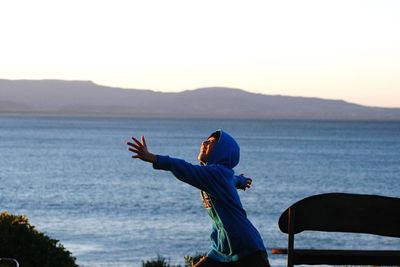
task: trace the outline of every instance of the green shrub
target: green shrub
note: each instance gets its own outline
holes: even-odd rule
[[[0,257],[17,259],[21,267],[75,267],[79,266],[75,262],[75,258],[56,240],[50,238],[44,234],[36,230],[35,227],[29,224],[28,219],[24,216],[13,215],[7,212],[2,212],[0,215]]]
[[[144,262],[143,260],[142,263],[142,267],[180,267],[179,265],[177,266],[171,266],[167,260],[163,257],[159,255],[158,257],[157,255],[157,259]]]
[[[180,265],[174,266],[169,264],[169,261],[165,260],[167,259],[161,256],[159,254],[156,259],[154,259],[147,261],[142,261],[142,267],[181,267]],[[191,267],[192,265],[197,263],[204,255],[205,254],[198,254],[198,255],[191,257],[193,256],[186,256],[184,257],[185,263],[184,267]]]

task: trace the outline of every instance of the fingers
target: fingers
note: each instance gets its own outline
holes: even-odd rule
[[[246,181],[246,188],[250,188],[252,183],[252,179],[251,178],[247,178]]]
[[[132,139],[137,145],[142,146],[144,145],[134,137],[133,136],[131,137]]]
[[[130,158],[138,158],[144,160],[146,160],[148,153],[146,143],[144,136],[141,136],[141,141],[140,141],[133,136],[130,138],[134,141],[125,143],[128,145],[128,151],[129,151],[135,154]]]
[[[140,149],[128,148],[129,151],[136,154],[136,155],[131,156],[131,158],[136,158],[144,160],[145,158],[145,154],[143,150],[144,149]]]
[[[129,142],[127,142],[127,146],[128,145],[137,149],[140,149],[144,147],[147,147],[146,144],[144,136],[141,136],[141,142],[138,140],[133,136],[131,138],[134,142],[135,143]]]
[[[143,144],[139,141],[133,136],[131,138],[134,142],[135,143],[129,142],[127,142],[128,147],[129,145],[128,150],[138,155],[132,157],[139,157],[139,155],[143,154]]]
[[[141,136],[141,141],[138,140],[133,136],[130,138],[135,142],[137,146],[142,147],[147,147],[146,140],[145,142],[145,137],[143,136]],[[131,144],[134,144],[129,142],[126,144],[133,146],[135,146]]]
[[[145,138],[144,136],[141,136],[141,140],[144,147],[147,147],[146,143]]]
[[[127,145],[132,147],[136,149],[141,149],[141,147],[137,145],[130,142],[127,142]]]
[[[134,153],[138,154],[142,153],[142,151],[137,149],[129,148],[128,149],[128,150]]]

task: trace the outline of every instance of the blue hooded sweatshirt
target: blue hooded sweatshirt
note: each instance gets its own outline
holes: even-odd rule
[[[243,209],[236,187],[245,188],[246,179],[242,176],[235,176],[233,169],[239,162],[240,149],[237,143],[230,135],[219,129],[220,136],[217,142],[214,146],[207,165],[194,165],[180,159],[172,158],[168,156],[157,156],[157,162],[153,164],[153,168],[170,171],[180,180],[193,186],[201,190],[204,205],[212,221],[211,246],[208,257],[220,262],[229,262],[236,261],[257,251],[266,251],[261,236],[257,230],[248,219],[245,210]]]

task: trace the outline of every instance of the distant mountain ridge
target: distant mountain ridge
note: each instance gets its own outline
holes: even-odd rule
[[[342,100],[329,100],[317,98],[295,97],[276,95],[268,95],[252,93],[239,89],[220,87],[203,88],[175,93],[166,93],[147,90],[117,88],[98,85],[90,81],[38,80],[10,80],[0,79],[0,114],[33,114],[56,115],[107,116],[154,117],[189,118],[220,118],[253,119],[305,119],[328,120],[400,120],[400,108],[389,108],[369,107],[346,102]]]

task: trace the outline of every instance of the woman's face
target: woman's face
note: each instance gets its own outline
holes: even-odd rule
[[[212,136],[207,139],[207,140],[202,142],[202,144],[200,148],[200,153],[199,151],[198,159],[201,163],[206,164],[212,152],[214,146],[217,142],[218,140],[214,137]]]

